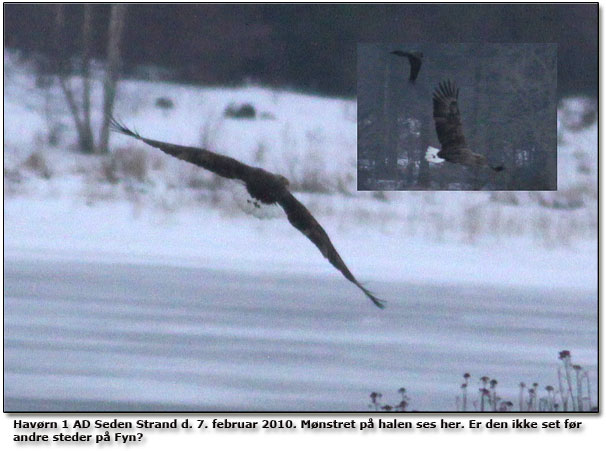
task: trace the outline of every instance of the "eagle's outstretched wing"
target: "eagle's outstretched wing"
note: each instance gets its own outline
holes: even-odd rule
[[[286,185],[281,182],[276,185],[273,179],[275,176],[260,169],[251,167],[232,158],[217,154],[204,149],[176,145],[145,138],[127,128],[114,119],[110,118],[111,130],[133,137],[178,158],[205,168],[223,177],[242,180],[247,184],[247,191],[262,202],[271,204],[276,202],[284,209],[291,224],[310,239],[330,262],[336,268],[350,281],[362,290],[378,307],[383,308],[383,302],[377,298],[357,281],[345,264],[334,247],[325,231],[306,208],[287,190]],[[250,189],[251,182],[257,183],[253,194]]]
[[[409,81],[413,83],[416,79],[420,70],[422,63],[422,52],[406,52],[399,50],[395,50],[390,53],[402,57],[407,57],[409,61],[410,65],[410,72]]]
[[[380,308],[384,308],[384,302],[376,297],[360,283],[356,279],[347,267],[336,250],[326,232],[304,205],[300,202],[288,191],[278,202],[286,212],[289,222],[315,244],[325,258],[349,280],[364,292],[368,298],[372,300],[374,304]]]
[[[441,149],[436,156],[452,163],[456,163],[468,166],[481,168],[486,167],[491,169],[496,172],[500,172],[506,168],[502,165],[496,166],[489,164],[485,155],[472,152],[468,147],[463,133],[461,117],[458,105],[458,98],[459,90],[456,85],[449,80],[440,83],[438,88],[433,92],[433,114],[438,138],[441,144]],[[425,156],[431,162],[429,152]]]
[[[433,94],[433,114],[437,135],[442,148],[442,152],[447,153],[451,150],[461,149],[466,147],[466,141],[463,132],[460,112],[458,106],[458,99],[459,89],[452,83],[448,80],[439,84],[439,88],[436,89]]]
[[[168,154],[180,159],[194,164],[204,168],[220,176],[231,179],[246,180],[251,168],[247,165],[227,156],[222,155],[200,148],[183,146],[154,140],[142,137],[137,133],[129,129],[112,117],[110,120],[110,130],[118,132],[130,136],[146,143],[151,146],[159,149]]]

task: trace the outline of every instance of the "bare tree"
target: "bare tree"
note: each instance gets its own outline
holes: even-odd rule
[[[120,45],[125,23],[127,4],[113,4],[111,10],[111,14],[108,35],[107,64],[104,81],[103,110],[103,118],[100,135],[100,142],[98,148],[99,153],[108,153],[109,131],[109,119],[113,108],[116,92],[116,88],[121,62],[121,52]]]
[[[55,60],[56,68],[59,84],[63,92],[75,125],[78,137],[78,144],[81,151],[85,153],[91,153],[95,150],[89,121],[88,128],[86,122],[82,115],[81,108],[76,97],[75,89],[70,81],[71,67],[70,61],[66,51],[65,38],[65,4],[57,4],[55,16]],[[87,30],[90,26],[90,19],[87,23],[87,14],[85,14],[85,19],[83,22],[83,39],[90,38],[90,34]],[[88,72],[87,63],[83,57],[83,77]],[[84,48],[90,48],[90,43],[84,41]],[[86,93],[86,84],[83,90]]]
[[[82,46],[83,50],[82,61],[82,76],[83,90],[82,94],[83,124],[83,131],[86,137],[86,141],[90,143],[91,148],[94,148],[90,111],[91,107],[90,96],[91,87],[90,74],[90,64],[92,48],[92,4],[88,3],[84,5],[84,13],[82,33]]]
[[[81,152],[86,153],[107,153],[108,149],[109,127],[108,119],[113,108],[121,56],[120,49],[120,43],[124,27],[126,12],[126,4],[115,4],[111,6],[110,20],[108,34],[107,63],[103,87],[104,91],[103,102],[103,120],[100,135],[99,145],[95,147],[91,122],[91,88],[90,65],[92,55],[93,13],[93,4],[85,4],[82,25],[82,53],[80,70],[81,80],[81,87],[80,96],[70,80],[72,70],[70,61],[66,51],[65,32],[65,4],[57,4],[55,16],[55,50],[56,70],[60,86],[63,92],[75,125],[78,137],[78,145]]]

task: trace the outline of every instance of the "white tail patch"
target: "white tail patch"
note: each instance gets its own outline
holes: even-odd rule
[[[238,182],[236,183],[231,183],[230,186],[233,197],[237,205],[246,213],[261,219],[273,219],[283,217],[285,214],[282,208],[277,204],[270,205],[262,203],[258,200],[250,196],[243,183]]]
[[[425,157],[428,162],[435,163],[441,163],[445,161],[447,161],[437,156],[439,149],[435,148],[431,146],[428,146],[425,156]]]

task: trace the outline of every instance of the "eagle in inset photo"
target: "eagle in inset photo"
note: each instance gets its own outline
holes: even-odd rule
[[[473,152],[467,147],[467,143],[463,134],[463,125],[461,122],[461,115],[457,101],[459,98],[459,88],[448,80],[439,84],[433,94],[433,119],[436,124],[436,132],[442,148],[439,152],[435,153],[435,149],[430,147],[425,154],[426,161],[437,162],[436,156],[450,162],[478,168],[486,167],[498,172],[506,168],[502,166],[491,166],[487,161],[485,156]]]
[[[409,61],[410,65],[410,69],[409,82],[414,83],[417,77],[421,67],[422,63],[423,53],[418,51],[406,51],[396,50],[389,53],[402,57],[407,57]]]
[[[436,153],[434,148],[429,148],[426,153],[426,159],[431,162],[439,162],[436,156],[448,162],[461,164],[472,167],[481,168],[485,167],[497,172],[504,170],[503,166],[490,166],[485,156],[473,152],[468,148],[462,128],[461,116],[458,106],[459,89],[450,80],[440,83],[433,93],[433,115],[438,139],[441,145],[441,150]]]
[[[261,168],[249,166],[235,159],[200,148],[182,146],[145,138],[132,131],[111,117],[110,124],[112,130],[132,137],[177,158],[199,166],[227,179],[234,179],[243,182],[246,190],[253,200],[254,205],[265,205],[269,206],[277,204],[284,210],[290,223],[303,234],[319,249],[323,256],[351,282],[357,286],[377,307],[384,308],[383,301],[377,298],[359,282],[350,271],[333,245],[327,233],[304,205],[296,199],[288,189],[289,181],[282,175],[271,173]]]

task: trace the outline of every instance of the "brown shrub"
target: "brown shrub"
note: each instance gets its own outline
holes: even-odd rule
[[[128,179],[133,179],[142,182],[147,179],[150,165],[147,153],[142,150],[130,148],[119,148],[102,161],[101,170],[103,179],[111,183],[116,183],[121,180]]]
[[[39,151],[33,151],[29,156],[23,163],[23,166],[31,171],[44,178],[50,179],[52,175],[50,168],[43,154]]]

